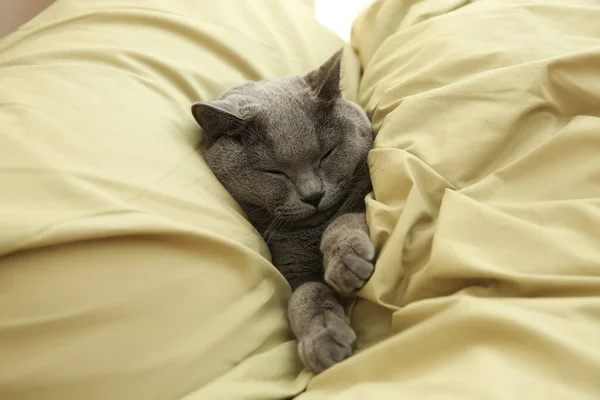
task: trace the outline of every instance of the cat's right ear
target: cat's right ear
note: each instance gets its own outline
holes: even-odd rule
[[[340,83],[341,75],[341,64],[343,52],[343,48],[334,54],[322,65],[317,69],[305,76],[306,81],[316,94],[320,98],[326,101],[331,101],[341,97]]]
[[[197,102],[192,104],[191,111],[196,121],[202,129],[206,137],[211,144],[223,135],[235,135],[242,131],[248,120],[236,108],[232,103],[226,100],[218,100],[211,102]]]

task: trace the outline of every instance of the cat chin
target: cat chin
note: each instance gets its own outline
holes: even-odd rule
[[[297,216],[291,216],[279,215],[276,217],[286,222],[285,229],[305,228],[316,227],[330,220],[335,214],[339,208],[340,203],[334,203],[322,209],[314,209]],[[264,220],[272,220],[277,214],[269,211],[265,206],[252,205],[247,203],[240,203],[250,221],[255,225],[265,225]]]
[[[337,211],[337,207],[332,207],[322,210],[316,210],[308,216],[300,218],[294,219],[289,219],[290,224],[289,227],[293,229],[294,228],[304,228],[315,227],[321,225],[333,217]]]

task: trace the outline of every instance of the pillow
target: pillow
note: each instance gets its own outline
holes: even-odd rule
[[[297,0],[251,2],[194,0],[60,0],[16,32],[0,40],[0,192],[2,197],[0,255],[0,399],[218,399],[276,399],[290,397],[304,389],[310,375],[302,372],[284,309],[291,289],[269,261],[268,249],[235,203],[206,166],[196,149],[200,135],[189,108],[194,100],[213,100],[227,89],[242,82],[309,72],[344,45],[341,39],[317,23],[306,6]],[[350,50],[345,54],[345,95],[352,100],[357,95],[359,64]]]
[[[374,191],[367,201],[368,223],[379,255],[374,274],[352,310],[352,323],[358,334],[358,354],[312,380],[301,400],[362,399],[600,399],[600,320],[600,102],[600,6],[597,1],[465,0],[396,1],[379,0],[355,22],[352,41],[365,68],[358,99],[373,121],[377,137],[370,159]]]

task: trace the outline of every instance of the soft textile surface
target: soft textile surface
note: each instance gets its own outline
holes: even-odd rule
[[[403,1],[381,0],[363,14],[354,27],[353,42],[366,69],[358,96],[377,130],[376,148],[371,155],[374,195],[368,199],[368,217],[379,258],[373,278],[362,293],[351,315],[360,339],[360,354],[312,380],[301,400],[334,399],[541,399],[600,399],[600,4],[596,1],[483,0],[470,3],[457,0]]]
[[[291,290],[269,261],[267,248],[194,150],[199,134],[189,109],[192,100],[212,100],[229,87],[251,79],[273,78],[314,69],[343,45],[342,41],[317,23],[301,1],[275,0],[257,2],[197,0],[60,0],[16,33],[0,41],[0,399],[85,399],[268,399],[292,397],[304,388],[310,376],[302,372],[283,308]],[[346,95],[353,99],[358,87],[358,60],[349,53],[344,61]]]

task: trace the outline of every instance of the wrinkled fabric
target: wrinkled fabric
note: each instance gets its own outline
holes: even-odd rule
[[[373,278],[362,291],[350,317],[359,337],[359,354],[314,378],[300,400],[361,399],[567,399],[590,400],[600,398],[600,156],[600,4],[596,1],[479,0],[474,2],[455,0],[404,1],[379,0],[354,25],[352,42],[365,68],[358,99],[372,119],[378,137],[370,158],[374,192],[367,200],[369,225],[379,256]]]
[[[57,400],[174,399],[280,399],[294,396],[305,388],[310,375],[302,371],[284,311],[290,288],[271,264],[267,247],[195,150],[200,134],[189,108],[193,101],[215,99],[227,89],[248,80],[274,78],[311,71],[344,45],[341,39],[317,23],[302,2],[289,0],[253,2],[194,0],[60,0],[16,32],[0,40],[0,398]],[[344,95],[355,100],[360,66],[351,52],[345,53]]]

